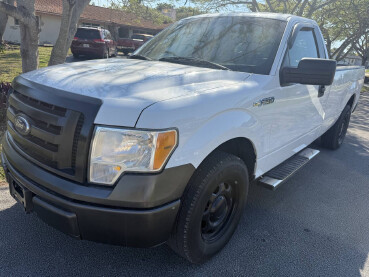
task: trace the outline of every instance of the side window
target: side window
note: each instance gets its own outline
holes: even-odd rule
[[[293,45],[291,49],[287,49],[284,60],[283,66],[293,67],[297,67],[300,60],[307,57],[312,58],[319,58],[319,53],[317,47],[316,39],[313,30],[305,30],[301,29],[297,35]]]

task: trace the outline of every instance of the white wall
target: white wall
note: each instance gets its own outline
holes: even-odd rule
[[[61,22],[61,18],[57,16],[47,15],[39,15],[40,17],[41,29],[39,43],[42,44],[55,44],[58,36]],[[9,17],[3,39],[15,43],[20,43],[20,37],[19,26],[16,26],[13,18]]]
[[[54,45],[55,44],[58,37],[61,23],[61,17],[59,16],[46,15],[42,15],[40,16],[41,20],[41,27],[40,38],[39,40],[40,44],[50,44]]]
[[[9,41],[15,43],[20,43],[20,39],[19,26],[16,26],[14,20],[14,18],[10,17],[9,17],[3,38],[5,41]]]

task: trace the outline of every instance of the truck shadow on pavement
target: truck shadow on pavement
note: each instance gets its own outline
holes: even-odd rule
[[[59,275],[120,276],[135,275],[217,276],[222,275],[255,276],[346,276],[369,275],[368,255],[369,249],[369,215],[368,211],[369,183],[369,130],[367,120],[369,116],[369,95],[365,95],[352,118],[351,129],[343,146],[337,152],[321,149],[321,153],[275,192],[269,191],[254,184],[250,189],[248,203],[239,226],[231,240],[224,250],[204,265],[192,265],[176,255],[165,245],[150,249],[138,249],[107,245],[73,239],[46,225],[34,215],[25,215],[21,207],[10,197],[6,186],[0,186],[0,275],[5,276],[23,275],[32,276]]]

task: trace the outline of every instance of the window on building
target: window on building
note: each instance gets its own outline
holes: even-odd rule
[[[19,20],[18,19],[14,19],[14,24],[15,26],[19,26]]]

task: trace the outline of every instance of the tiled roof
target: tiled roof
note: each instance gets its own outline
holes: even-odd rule
[[[102,23],[110,24],[113,23],[121,25],[136,27],[155,30],[160,30],[166,27],[168,25],[160,25],[148,20],[138,18],[136,15],[122,11],[90,5],[86,7],[81,16],[81,19]],[[62,11],[62,0],[35,0],[35,6],[36,12],[42,13],[60,15],[61,17]]]

